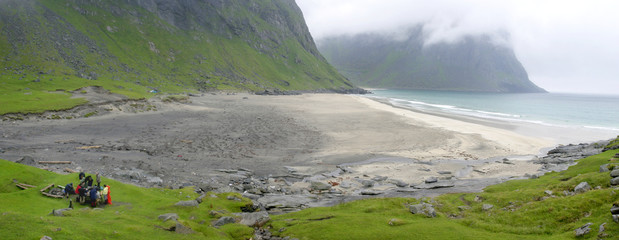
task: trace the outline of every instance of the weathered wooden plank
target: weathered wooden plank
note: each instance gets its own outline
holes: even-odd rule
[[[40,190],[42,193],[43,193],[49,189],[50,188],[54,186],[54,184],[51,184]]]

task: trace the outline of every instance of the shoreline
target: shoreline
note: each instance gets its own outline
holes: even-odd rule
[[[539,149],[555,147],[551,141],[523,135],[494,125],[487,125],[420,113],[392,106],[359,96],[331,94],[308,94],[289,96],[261,96],[246,94],[191,96],[188,103],[164,103],[155,99],[149,100],[147,105],[156,107],[157,111],[129,112],[124,106],[109,106],[110,110],[101,116],[68,120],[32,120],[0,123],[4,131],[0,139],[0,158],[23,163],[61,173],[67,168],[77,171],[100,172],[106,177],[146,187],[176,187],[194,186],[206,190],[242,192],[264,206],[279,206],[284,202],[297,201],[291,209],[324,205],[373,196],[430,196],[450,192],[480,191],[483,187],[510,179],[534,175],[551,167],[548,163],[535,163]],[[42,160],[71,160],[71,164],[64,166],[38,164]]]

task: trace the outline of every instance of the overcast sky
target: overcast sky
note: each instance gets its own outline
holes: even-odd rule
[[[338,34],[352,34],[372,31],[395,32],[402,27],[424,22],[429,33],[428,41],[441,41],[454,42],[466,34],[494,34],[502,32],[509,32],[508,44],[513,47],[517,56],[528,72],[531,80],[539,86],[551,92],[569,92],[619,94],[619,1],[583,0],[449,0],[295,0],[303,12],[310,31],[315,39]]]

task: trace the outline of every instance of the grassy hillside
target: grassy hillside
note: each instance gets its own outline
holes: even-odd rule
[[[320,56],[308,32],[298,6],[288,1],[227,1],[218,6],[219,1],[191,2],[164,2],[160,4],[193,4],[197,5],[158,6],[148,9],[141,6],[139,1],[6,0],[0,2],[0,114],[12,112],[37,112],[70,108],[85,101],[71,98],[70,91],[86,86],[101,86],[108,90],[134,98],[146,98],[153,95],[148,92],[153,89],[169,93],[221,90],[262,91],[266,89],[291,90],[352,89],[352,85]],[[185,17],[178,19],[167,15]]]
[[[283,235],[289,235],[303,239],[573,239],[575,229],[590,222],[592,231],[582,239],[619,239],[619,224],[614,222],[609,211],[613,203],[619,204],[619,188],[610,186],[610,176],[608,172],[599,173],[600,165],[606,164],[619,150],[614,150],[580,160],[566,171],[549,173],[537,179],[515,180],[488,187],[482,193],[452,194],[443,195],[434,199],[407,199],[403,198],[362,200],[326,208],[313,208],[290,214],[273,217],[272,225],[275,230],[284,228]],[[406,205],[422,201],[429,202],[435,206],[439,217],[433,218],[411,214]],[[584,181],[588,182],[594,189],[581,194],[566,196],[562,191],[573,191],[574,187]],[[599,226],[606,222],[604,235],[598,235]],[[483,204],[492,204],[493,208],[486,211],[482,210]],[[545,193],[546,189],[552,191],[552,197]]]
[[[599,173],[599,166],[607,163],[619,150],[612,150],[601,154],[583,159],[566,171],[549,173],[537,179],[515,180],[488,187],[482,193],[448,194],[433,199],[379,198],[351,202],[327,208],[312,208],[289,214],[271,216],[272,221],[266,225],[277,234],[305,239],[574,239],[574,229],[590,222],[592,231],[582,238],[587,239],[617,239],[619,235],[619,224],[613,222],[609,210],[613,203],[619,203],[619,188],[609,186],[609,172]],[[218,229],[210,226],[210,222],[218,218],[209,214],[210,210],[223,211],[225,216],[240,211],[240,207],[250,203],[247,199],[240,201],[228,200],[227,195],[239,195],[231,193],[206,197],[200,207],[192,208],[172,206],[179,200],[193,199],[198,196],[190,188],[175,190],[154,188],[147,189],[106,179],[102,181],[112,186],[113,205],[105,206],[103,210],[93,210],[88,207],[79,206],[64,217],[56,217],[48,215],[53,210],[68,207],[68,199],[53,199],[42,196],[38,190],[51,183],[63,184],[76,181],[77,174],[60,175],[35,168],[6,161],[0,160],[0,223],[0,234],[5,239],[37,239],[44,235],[57,239],[103,238],[108,239],[248,239],[254,230],[238,224],[226,225]],[[172,212],[178,213],[181,222],[197,232],[189,235],[180,235],[155,226],[170,227],[174,223],[157,220],[158,215]],[[438,215],[435,219],[409,213],[406,205],[427,201],[436,207]],[[562,191],[573,191],[573,187],[584,181],[588,182],[594,189],[581,194],[565,195]],[[13,184],[13,179],[39,187],[21,191]],[[606,223],[603,235],[598,235],[599,225]],[[481,210],[484,204],[494,205],[490,210]],[[553,191],[551,195],[547,194],[547,190]]]
[[[207,196],[199,207],[181,207],[173,206],[177,201],[194,199],[199,196],[190,188],[177,190],[163,189],[146,189],[103,178],[101,183],[111,185],[112,205],[103,206],[104,210],[94,210],[89,207],[76,204],[74,211],[66,212],[64,217],[50,216],[51,210],[66,208],[69,204],[69,199],[55,199],[43,196],[38,190],[52,183],[64,185],[69,182],[78,183],[78,174],[60,175],[43,170],[2,160],[0,160],[0,166],[3,170],[0,174],[0,236],[4,239],[39,239],[45,235],[58,239],[224,239],[246,239],[252,235],[254,229],[238,224],[229,224],[218,229],[210,226],[211,222],[219,217],[209,215],[210,211],[220,211],[229,216],[233,212],[240,212],[240,208],[252,202],[248,200],[239,201],[227,200],[228,195],[241,196],[237,194],[218,194],[217,197]],[[168,228],[175,225],[174,221],[163,222],[156,217],[164,213],[178,213],[181,223],[191,227],[197,233],[188,235],[179,234],[161,229],[157,226]],[[15,186],[12,179],[39,187],[26,190],[21,190]]]

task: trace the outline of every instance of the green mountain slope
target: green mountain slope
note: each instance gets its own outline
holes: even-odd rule
[[[67,103],[69,97],[66,91],[93,85],[102,86],[109,90],[135,98],[147,97],[151,89],[167,92],[203,91],[229,89],[254,91],[273,90],[320,90],[324,89],[341,90],[353,89],[352,84],[341,75],[320,55],[306,26],[301,11],[292,0],[225,1],[213,0],[202,1],[122,0],[95,1],[3,0],[0,4],[0,99],[5,103],[32,103],[43,100],[55,100],[68,106],[82,103],[77,100]],[[48,91],[62,90],[54,93]]]
[[[439,43],[424,45],[424,36],[422,27],[416,27],[407,32],[405,39],[396,39],[392,37],[373,33],[334,37],[318,40],[319,49],[329,61],[341,72],[358,85],[371,87],[465,91],[498,92],[545,92],[529,80],[527,73],[510,48],[495,44],[486,36],[469,36],[455,43]]]

